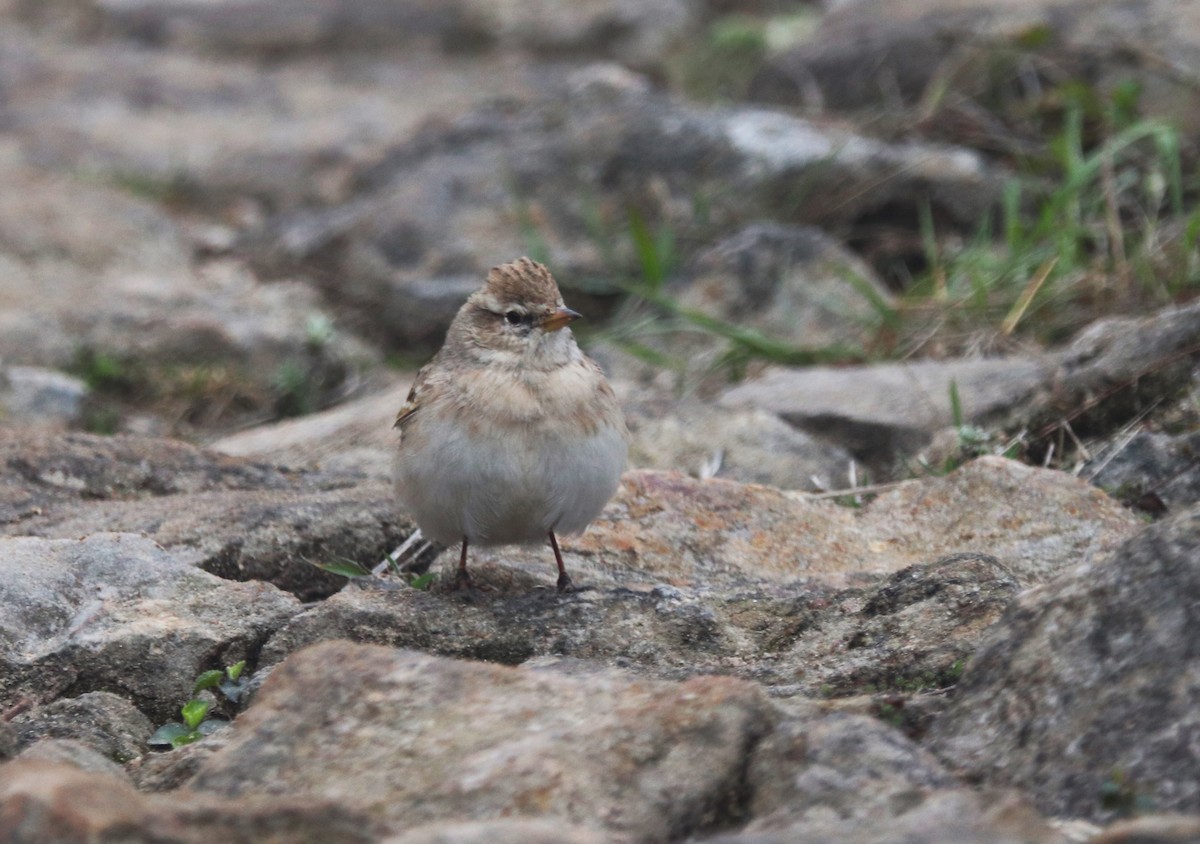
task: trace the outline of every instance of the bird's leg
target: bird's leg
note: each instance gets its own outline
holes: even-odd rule
[[[459,565],[456,578],[456,586],[460,589],[470,589],[472,586],[472,579],[467,567],[468,538],[464,535],[462,541]]]
[[[555,556],[558,569],[557,591],[561,593],[574,592],[574,587],[572,581],[565,569],[561,553],[559,548],[553,531],[549,531],[549,540]]]

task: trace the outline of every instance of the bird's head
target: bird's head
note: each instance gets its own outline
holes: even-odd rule
[[[498,362],[537,367],[559,365],[569,359],[577,348],[569,330],[563,330],[581,315],[565,306],[556,282],[545,265],[523,257],[515,261],[495,267],[489,273],[483,287],[470,296],[457,315],[451,328],[451,335],[479,357]]]

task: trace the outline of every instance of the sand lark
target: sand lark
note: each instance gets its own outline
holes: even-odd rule
[[[397,492],[425,536],[450,546],[461,541],[458,583],[469,587],[467,555],[469,545],[498,545],[549,540],[558,568],[558,591],[573,590],[555,535],[582,532],[615,493],[626,462],[628,433],[618,401],[598,365],[581,352],[568,326],[581,315],[565,307],[556,282],[545,266],[526,258],[491,269],[483,287],[469,297],[452,322],[442,349],[419,373],[395,424],[401,433],[396,473]]]

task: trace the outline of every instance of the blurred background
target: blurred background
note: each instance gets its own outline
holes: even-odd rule
[[[1180,0],[375,0],[0,0],[0,423],[175,436],[241,453],[277,455],[289,428],[249,429],[343,405],[342,445],[355,418],[366,441],[381,444],[410,374],[439,346],[448,321],[491,266],[526,254],[551,266],[569,304],[589,316],[580,339],[612,374],[640,437],[634,459],[716,474],[737,442],[760,447],[741,477],[821,490],[862,482],[843,468],[854,459],[884,479],[931,438],[864,443],[879,431],[832,431],[759,400],[738,431],[706,432],[700,411],[779,367],[818,367],[825,375],[888,362],[1037,361],[1104,317],[1148,314],[1192,300],[1200,289],[1196,146],[1200,133],[1200,3]],[[1052,464],[1064,456],[1023,432],[965,431],[964,378],[984,385],[1011,377],[977,369],[929,388],[959,433],[953,448],[989,449]],[[1106,436],[1137,420],[1176,434],[1200,428],[1195,377],[1148,416],[1131,407],[1091,433]],[[828,471],[806,468],[783,480],[773,475],[777,455],[809,447],[799,431],[822,439]],[[887,401],[911,400],[902,384]]]

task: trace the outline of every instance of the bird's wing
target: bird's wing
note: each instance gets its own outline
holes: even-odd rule
[[[410,390],[407,395],[405,403],[400,409],[395,420],[394,427],[402,430],[406,422],[410,420],[420,407],[422,394],[433,366],[434,361],[430,361],[418,371]]]

